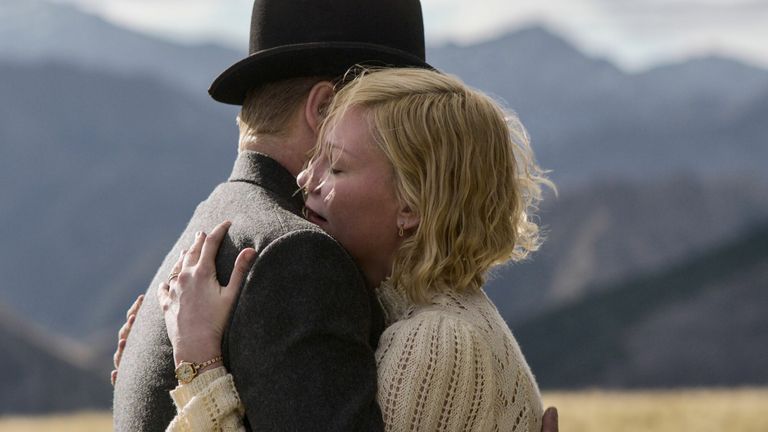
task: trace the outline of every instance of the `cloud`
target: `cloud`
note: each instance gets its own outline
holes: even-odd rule
[[[74,4],[82,9],[101,16],[117,24],[148,33],[188,42],[217,41],[238,47],[247,46],[248,31],[253,0],[229,0],[225,1],[213,0],[53,0],[58,2]]]
[[[566,36],[582,49],[593,55],[609,58],[630,69],[641,69],[658,62],[678,60],[687,56],[717,53],[737,56],[768,65],[768,44],[759,42],[768,40],[768,29],[763,29],[768,21],[768,0],[582,0],[577,2],[562,0],[520,0],[511,2],[507,0],[422,0],[428,37],[433,43],[442,41],[471,42],[489,37],[532,22],[542,23]]]
[[[612,57],[617,58],[629,67],[642,67],[653,63],[678,59],[692,55],[723,54],[748,58],[753,62],[768,65],[768,45],[757,42],[768,40],[768,28],[764,25],[768,20],[768,0],[592,0],[598,5],[599,17],[597,23],[604,33],[600,35],[585,28],[577,32],[584,44],[598,50],[603,49]]]
[[[545,2],[534,0],[517,0],[513,2],[506,0],[482,0],[478,1],[456,0],[421,0],[425,18],[425,26],[428,39],[437,42],[448,40],[456,42],[470,42],[489,37],[514,27],[533,22],[552,24],[558,24],[560,15],[581,15],[589,13],[590,4],[563,0],[549,0]]]

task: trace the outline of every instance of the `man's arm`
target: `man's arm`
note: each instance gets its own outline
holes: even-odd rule
[[[336,242],[326,235],[315,231],[305,230],[287,234],[265,248],[255,263],[234,310],[230,329],[225,339],[224,355],[246,409],[246,424],[256,430],[324,430],[383,430],[381,415],[376,402],[376,375],[374,348],[368,344],[371,321],[369,294],[360,274],[351,258]]]

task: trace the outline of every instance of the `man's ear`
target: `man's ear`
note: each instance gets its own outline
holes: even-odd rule
[[[328,105],[329,105],[334,94],[333,84],[328,81],[320,81],[311,88],[304,109],[304,117],[308,125],[316,134],[323,119]]]

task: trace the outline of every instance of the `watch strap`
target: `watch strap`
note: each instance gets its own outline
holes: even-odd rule
[[[223,356],[219,355],[201,363],[195,363],[183,361],[180,362],[175,371],[176,378],[183,384],[188,384],[194,380],[198,375],[200,369],[216,363],[223,360]]]
[[[224,356],[220,355],[213,358],[202,363],[196,364],[198,363],[193,363],[195,368],[196,372],[200,370],[202,368],[223,360],[223,357]]]

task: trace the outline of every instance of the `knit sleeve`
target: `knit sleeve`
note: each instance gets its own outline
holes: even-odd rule
[[[242,420],[245,412],[231,376],[224,367],[218,367],[201,374],[188,384],[179,385],[176,389],[172,390],[170,394],[177,408],[177,414],[168,427],[166,431],[175,432],[184,431],[188,432],[219,431],[244,431]]]
[[[487,339],[483,338],[480,330],[454,315],[434,311],[417,314],[413,317],[397,322],[388,328],[382,336],[377,353],[378,375],[379,381],[378,396],[386,431],[416,430],[447,431],[488,430],[503,430],[526,431],[527,427],[503,414],[505,410],[499,375],[499,363],[495,358]]]

